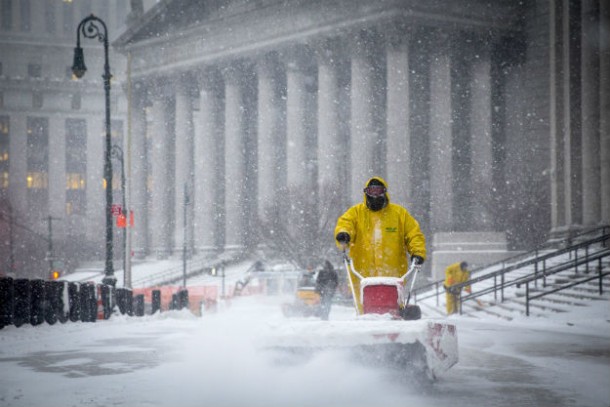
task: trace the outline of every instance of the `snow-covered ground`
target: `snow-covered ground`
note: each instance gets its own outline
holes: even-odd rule
[[[360,366],[340,352],[325,352],[296,364],[281,364],[257,348],[260,338],[274,326],[300,323],[298,319],[284,319],[279,306],[291,297],[239,297],[221,306],[217,313],[195,317],[186,310],[141,317],[114,316],[108,321],[15,327],[10,325],[0,331],[0,406],[11,406],[366,406],[610,406],[610,308],[607,300],[590,307],[580,308],[560,319],[526,318],[510,321],[453,316],[445,320],[457,326],[460,362],[431,385],[406,381],[393,370]],[[351,308],[334,306],[329,321],[354,317]]]

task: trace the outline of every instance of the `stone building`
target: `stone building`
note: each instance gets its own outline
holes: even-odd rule
[[[105,95],[101,77],[104,63],[103,45],[96,39],[82,39],[88,72],[82,80],[74,80],[71,70],[77,27],[83,18],[93,13],[105,22],[110,41],[126,29],[126,18],[132,10],[127,0],[95,1],[91,0],[65,1],[2,0],[0,4],[0,225],[2,240],[0,244],[0,272],[32,277],[47,277],[48,266],[60,269],[73,268],[78,260],[104,258],[104,186],[103,179],[105,123],[104,119]],[[111,91],[112,143],[121,146],[126,129],[126,97],[121,85],[126,79],[126,58],[112,51],[108,57],[113,77]],[[113,188],[116,202],[121,202],[120,178],[114,177]],[[120,176],[120,164],[114,161],[115,173]]]
[[[359,0],[162,0],[134,19],[113,44],[114,48],[130,61],[129,204],[134,211],[133,250],[137,258],[165,258],[179,254],[186,243],[198,255],[245,250],[261,243],[261,224],[297,231],[295,245],[316,241],[314,230],[322,219],[331,219],[362,198],[362,186],[371,175],[381,175],[389,181],[391,201],[405,205],[419,221],[427,236],[433,275],[438,278],[447,263],[465,259],[476,265],[495,260],[547,240],[610,223],[609,32],[607,0],[568,1],[398,0],[371,1]],[[99,244],[100,190],[87,197],[86,241]],[[327,225],[327,246],[332,247],[332,226]],[[10,196],[27,201],[23,188]],[[64,192],[57,192],[56,205],[64,205]]]

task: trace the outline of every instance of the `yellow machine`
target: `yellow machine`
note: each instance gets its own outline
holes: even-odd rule
[[[295,301],[292,303],[284,304],[282,308],[284,315],[288,317],[299,316],[318,316],[320,309],[320,295],[316,289],[316,279],[317,273],[308,271],[303,274],[299,280],[295,296]]]

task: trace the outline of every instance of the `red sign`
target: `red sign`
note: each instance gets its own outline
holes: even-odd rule
[[[111,212],[113,216],[118,216],[122,214],[122,209],[121,205],[117,204],[113,204],[111,207]]]

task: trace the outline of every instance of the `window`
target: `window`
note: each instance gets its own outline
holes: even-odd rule
[[[81,108],[81,95],[79,92],[75,92],[77,93],[72,94],[71,106],[73,110],[80,110]]]
[[[0,191],[7,189],[9,184],[9,144],[10,122],[9,116],[0,116]]]
[[[27,167],[26,178],[28,209],[31,214],[32,218],[42,218],[48,215],[48,167],[49,163],[48,156],[48,143],[49,139],[48,132],[48,118],[28,117],[27,122],[26,169]]]
[[[12,0],[0,0],[0,28],[4,31],[10,31],[12,28]]]
[[[35,91],[32,94],[32,104],[33,108],[38,109],[42,108],[43,106],[43,95],[41,92]]]
[[[40,78],[41,76],[42,68],[40,64],[28,64],[28,76],[31,78]]]
[[[20,0],[19,4],[20,6],[20,14],[21,18],[20,23],[20,27],[21,31],[25,32],[29,32],[31,29],[31,11],[30,0]]]
[[[46,2],[45,9],[45,21],[46,31],[49,33],[55,33],[56,22],[55,9],[55,2]]]
[[[75,30],[74,19],[74,7],[72,2],[63,1],[63,30],[64,34],[68,35],[72,34]]]
[[[86,121],[81,119],[66,119],[66,215],[84,215],[86,212],[86,191],[87,163],[86,159],[87,143]]]

